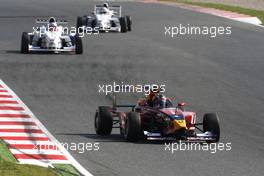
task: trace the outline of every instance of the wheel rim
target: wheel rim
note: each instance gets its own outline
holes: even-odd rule
[[[126,118],[125,126],[125,130],[124,133],[126,139],[128,135],[128,127],[129,123],[127,119]]]
[[[98,125],[99,121],[98,117],[98,113],[96,113],[95,118],[95,129],[98,130]]]

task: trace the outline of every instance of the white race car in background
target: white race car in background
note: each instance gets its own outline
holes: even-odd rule
[[[62,24],[67,24],[67,22],[65,21],[58,21],[57,23],[56,18],[52,17],[48,20],[42,20],[38,19],[35,23],[43,24],[45,24],[39,27],[32,33],[24,32],[22,33],[21,48],[21,53],[28,54],[26,53],[37,52],[52,52],[56,53],[65,52],[69,52],[77,54],[82,54],[83,52],[82,42],[81,38],[77,35],[76,34],[72,35],[65,32],[63,27]]]
[[[77,30],[81,27],[89,27],[92,31],[97,32],[123,32],[131,31],[132,27],[132,21],[130,16],[126,16],[122,17],[121,12],[121,6],[119,5],[108,6],[107,2],[103,5],[95,5],[94,10],[94,11],[91,16],[86,15],[81,17],[81,16],[77,17]]]

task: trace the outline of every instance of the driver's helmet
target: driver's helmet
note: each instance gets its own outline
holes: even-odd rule
[[[160,88],[159,87],[155,89],[153,88],[151,88],[148,96],[147,97],[148,102],[149,101],[153,101],[155,98],[160,92]]]
[[[104,3],[103,5],[106,9],[107,8],[109,7],[108,3]]]
[[[52,31],[56,31],[57,29],[57,24],[55,18],[51,17],[53,18],[50,18],[48,26],[48,30],[52,32]]]
[[[154,100],[153,105],[153,107],[160,108],[168,108],[173,107],[173,105],[170,99],[163,95],[164,94],[159,94],[159,96],[158,94]]]

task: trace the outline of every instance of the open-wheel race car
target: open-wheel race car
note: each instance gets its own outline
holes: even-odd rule
[[[103,106],[99,106],[95,114],[95,130],[98,135],[110,135],[113,128],[120,128],[120,134],[128,141],[136,142],[141,139],[154,140],[183,140],[197,142],[206,142],[210,143],[219,141],[220,135],[219,119],[216,113],[208,113],[203,116],[203,123],[196,123],[196,113],[184,110],[185,103],[179,103],[175,108],[168,98],[164,98],[161,102],[157,102],[157,105],[149,106],[144,102],[139,103],[136,105],[123,105]],[[124,111],[120,111],[121,108],[131,108],[131,110],[126,112]],[[200,133],[195,132],[200,130]],[[200,126],[203,126],[202,130]]]
[[[76,24],[77,29],[81,28],[86,27],[90,28],[89,31],[98,32],[120,32],[124,33],[132,30],[132,21],[130,16],[122,16],[121,7],[120,5],[114,5],[110,6],[109,7],[107,3],[102,4],[104,5],[95,5],[93,14],[91,15],[86,15],[77,17],[77,26]]]
[[[64,31],[64,27],[61,25],[66,24],[68,23],[64,20],[57,21],[54,17],[52,17],[47,20],[48,19],[37,19],[36,22],[37,24],[41,24],[41,26],[36,28],[36,30],[32,33],[24,32],[22,33],[21,44],[21,53],[26,54],[34,52],[36,53],[45,52],[49,52],[58,53],[65,52],[78,54],[82,54],[83,50],[82,41],[78,34],[69,34]]]

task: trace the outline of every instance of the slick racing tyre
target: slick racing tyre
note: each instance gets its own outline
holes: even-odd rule
[[[21,53],[25,54],[29,53],[29,46],[30,40],[29,36],[27,32],[23,32],[22,34],[21,43]]]
[[[96,19],[92,19],[91,24],[92,29],[95,29],[97,25],[97,20]]]
[[[122,17],[119,18],[121,30],[122,34],[123,33],[127,32],[127,27],[126,18]]]
[[[138,113],[134,112],[129,112],[127,115],[126,121],[125,124],[124,137],[127,141],[134,142],[138,141],[140,137],[141,133],[141,128],[140,117]]]
[[[210,142],[218,142],[220,138],[220,131],[219,120],[217,114],[213,113],[208,113],[204,115],[203,120],[203,130],[204,132],[208,131],[213,133],[215,136],[215,140],[213,141],[207,141]]]
[[[83,52],[83,47],[81,38],[77,35],[75,35],[75,53],[78,54],[82,54]]]
[[[98,109],[98,110],[95,115],[95,128],[96,134],[101,135],[110,135],[112,130],[113,120],[113,118],[110,111],[109,111],[108,107],[102,106],[101,105]]]
[[[78,16],[77,19],[77,25],[76,23],[77,31],[78,31],[80,27],[87,25],[86,24],[86,17],[82,17]],[[81,32],[82,32],[82,31],[81,30]]]
[[[126,16],[127,30],[127,31],[131,31],[132,29],[132,20],[130,16]]]

